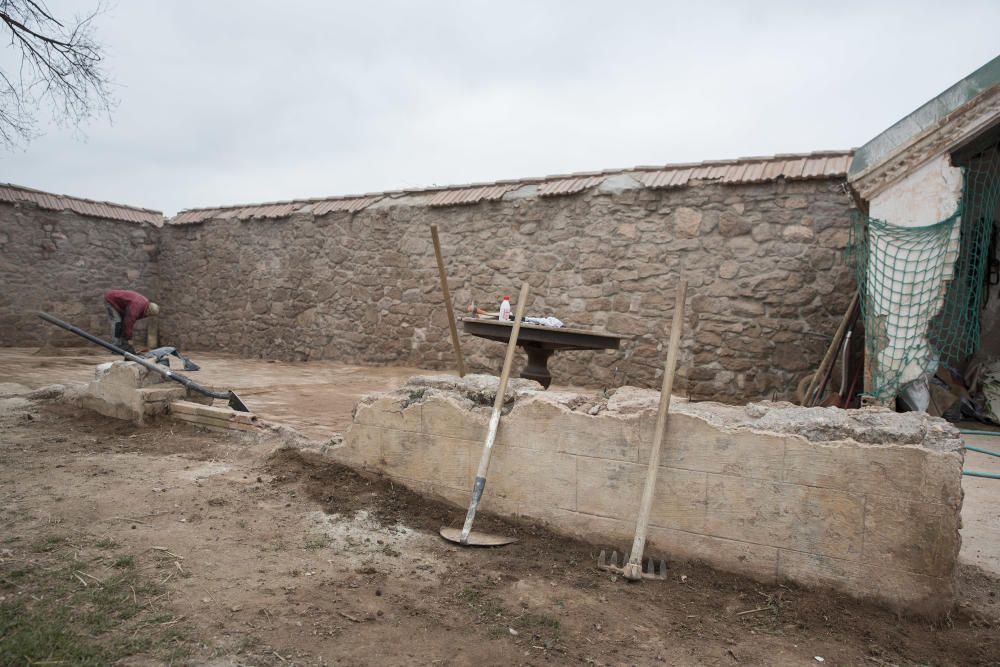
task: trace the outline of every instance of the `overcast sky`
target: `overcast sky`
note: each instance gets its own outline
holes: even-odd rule
[[[1000,4],[997,0],[934,2],[790,2],[544,1],[366,2],[118,0],[96,24],[119,103],[111,119],[94,119],[80,131],[47,125],[44,136],[21,148],[0,153],[0,180],[65,194],[155,208],[171,214],[182,208],[354,193],[634,166],[857,147],[1000,52]],[[64,15],[84,10],[93,0],[51,1],[49,7]]]

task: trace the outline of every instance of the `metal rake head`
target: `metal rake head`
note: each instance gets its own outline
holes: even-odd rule
[[[667,565],[665,560],[656,561],[652,558],[643,558],[641,563],[630,563],[630,557],[627,552],[623,553],[622,559],[619,564],[619,555],[617,551],[612,551],[609,557],[606,551],[601,550],[598,560],[598,568],[618,574],[630,580],[649,579],[665,580],[667,576]]]

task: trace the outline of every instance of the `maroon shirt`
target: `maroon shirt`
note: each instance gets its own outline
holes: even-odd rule
[[[131,339],[133,334],[133,328],[136,321],[144,317],[150,300],[137,292],[126,290],[109,290],[104,295],[104,301],[122,316],[123,333],[124,339]]]

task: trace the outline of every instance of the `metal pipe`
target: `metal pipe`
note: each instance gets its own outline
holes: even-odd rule
[[[202,386],[185,376],[171,371],[166,367],[134,354],[128,352],[81,329],[44,312],[39,312],[38,316],[45,321],[60,327],[110,351],[121,355],[126,359],[140,364],[149,370],[156,372],[168,379],[177,382],[190,389],[209,397],[227,400],[232,409],[243,412],[251,412],[234,391],[228,391],[222,392],[211,390]]]
[[[963,470],[963,475],[970,476],[986,478],[995,479],[1000,479],[1000,473],[995,473],[976,471],[967,470]]]
[[[960,433],[964,434],[973,435],[996,436],[1000,436],[1000,431],[990,431],[971,429],[958,429]]]
[[[981,453],[997,457],[1000,457],[1000,452],[996,452],[989,450],[969,445],[965,445],[965,449],[967,450]]]

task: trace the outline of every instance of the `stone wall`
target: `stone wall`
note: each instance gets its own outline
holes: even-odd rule
[[[190,349],[212,349],[278,359],[328,359],[371,364],[403,364],[431,368],[452,367],[453,361],[429,230],[430,223],[439,224],[452,292],[460,310],[472,300],[494,310],[505,292],[515,296],[522,280],[532,285],[528,314],[557,316],[570,326],[591,327],[633,336],[619,352],[557,353],[550,364],[555,383],[598,387],[657,386],[662,369],[676,279],[681,274],[690,282],[688,314],[677,388],[693,397],[731,401],[792,396],[799,377],[818,364],[853,291],[852,275],[843,264],[842,250],[847,240],[849,202],[839,179],[736,185],[698,184],[676,189],[644,188],[624,175],[580,194],[542,198],[528,184],[493,202],[438,208],[427,207],[430,194],[387,198],[357,213],[297,214],[283,219],[218,220],[163,227],[159,270],[163,287],[162,338]],[[469,367],[498,373],[503,346],[462,335]]]
[[[98,335],[107,337],[109,329],[101,295],[108,289],[134,289],[154,298],[157,296],[156,229],[153,225],[89,217],[73,213],[46,210],[30,204],[0,204],[0,345],[38,345],[47,339],[54,344],[81,344],[79,338],[43,322],[36,317],[36,311],[44,310]],[[141,341],[143,328],[140,320],[136,338]]]
[[[938,616],[950,610],[954,599],[954,577],[959,548],[963,446],[955,428],[923,413],[898,414],[880,409],[795,408],[787,404],[757,403],[740,408],[673,398],[648,536],[648,555],[698,561],[768,582],[781,581],[836,589],[861,598],[871,598],[905,612]],[[520,381],[510,389],[511,410],[501,420],[482,508],[503,515],[544,521],[557,531],[621,550],[630,546],[655,424],[658,392],[625,387],[609,396],[536,391],[534,383]],[[497,382],[492,376],[414,378],[398,391],[366,397],[359,404],[343,445],[327,450],[327,455],[343,463],[387,475],[413,489],[454,503],[456,526],[462,520],[479,459]]]

